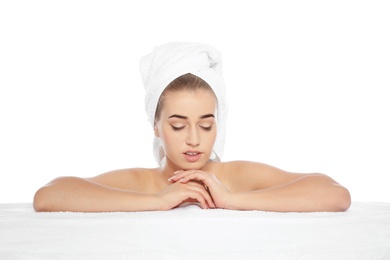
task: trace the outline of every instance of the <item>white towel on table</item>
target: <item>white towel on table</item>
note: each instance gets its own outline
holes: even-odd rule
[[[350,260],[371,259],[386,260],[390,259],[390,203],[354,202],[348,212],[332,213],[325,212],[311,213],[281,213],[257,211],[238,211],[218,209],[203,210],[194,205],[182,206],[169,211],[124,212],[104,213],[73,213],[69,212],[35,213],[31,204],[0,204],[0,259],[36,259],[40,260],[83,259],[170,259],[225,259],[283,259]]]
[[[145,103],[148,119],[154,128],[154,118],[157,104],[162,93],[169,83],[178,77],[188,73],[195,75],[207,82],[213,90],[218,100],[217,119],[217,137],[214,145],[212,158],[210,160],[215,161],[219,161],[222,156],[224,144],[226,115],[225,86],[222,74],[222,70],[221,57],[219,52],[209,45],[198,43],[176,42],[172,42],[157,47],[149,54],[143,57],[140,61],[140,70],[146,92]],[[153,146],[154,154],[158,162],[161,164],[165,156],[160,140],[155,138]]]

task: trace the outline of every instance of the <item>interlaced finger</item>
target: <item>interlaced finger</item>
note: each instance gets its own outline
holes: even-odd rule
[[[187,185],[187,189],[194,191],[200,194],[206,200],[208,205],[211,207],[215,207],[214,203],[212,199],[212,198],[207,190],[204,186],[203,184],[198,183],[191,181],[183,185]]]

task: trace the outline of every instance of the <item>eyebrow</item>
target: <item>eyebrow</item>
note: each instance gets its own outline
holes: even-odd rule
[[[188,117],[181,115],[176,114],[172,115],[168,118],[175,118],[184,119],[188,119]],[[198,117],[200,118],[198,119],[203,119],[212,117],[214,118],[216,117],[212,114],[206,114]]]

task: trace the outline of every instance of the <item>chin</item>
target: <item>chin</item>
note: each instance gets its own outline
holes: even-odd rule
[[[201,169],[206,165],[207,161],[205,162],[199,162],[191,163],[187,162],[180,164],[181,167],[180,168],[184,170],[199,170]]]
[[[170,160],[172,164],[174,164],[177,168],[185,170],[199,170],[203,168],[209,161],[208,159],[201,158],[201,159],[195,162],[189,162],[180,158],[179,160]]]

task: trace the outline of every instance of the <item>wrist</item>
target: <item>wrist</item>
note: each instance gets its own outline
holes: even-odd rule
[[[230,192],[225,203],[225,209],[234,210],[239,210],[240,208],[240,202],[239,204],[240,198],[240,193],[236,193]]]
[[[160,207],[160,202],[159,198],[160,197],[155,194],[148,194],[136,193],[138,194],[131,193],[130,196],[129,200],[127,202],[127,210],[125,211],[156,211],[161,210]]]
[[[150,195],[149,196],[149,200],[150,210],[155,211],[161,211],[165,210],[164,205],[164,204],[160,195],[158,194],[152,194]]]
[[[164,199],[164,198],[163,194],[159,193],[151,195],[151,204],[153,208],[152,210],[159,211],[165,211],[171,209],[168,204]]]
[[[258,205],[258,198],[253,198],[253,193],[251,192],[239,192],[237,193],[231,193],[227,201],[226,205],[226,209],[235,210],[250,210],[257,209]]]

